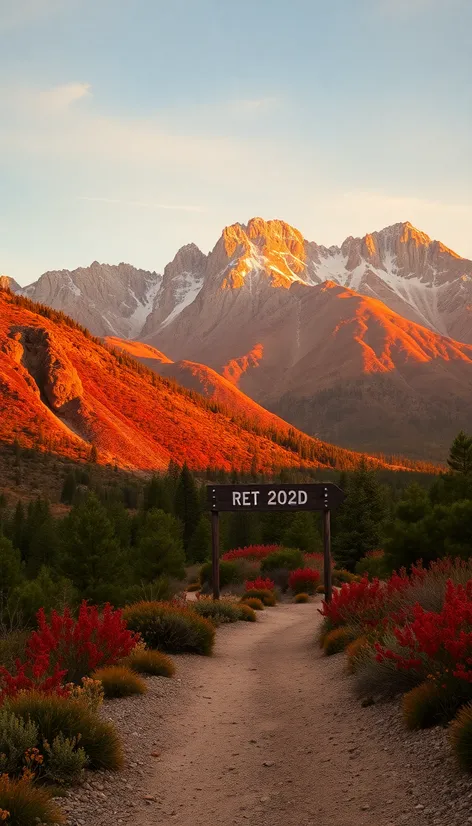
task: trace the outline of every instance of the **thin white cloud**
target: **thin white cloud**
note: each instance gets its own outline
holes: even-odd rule
[[[34,23],[43,18],[61,11],[71,5],[74,0],[0,0],[0,32],[6,31]]]
[[[64,109],[74,102],[90,95],[91,86],[87,83],[81,83],[77,82],[60,85],[44,91],[39,92],[37,99],[41,107],[46,109],[59,110]]]
[[[229,102],[226,107],[230,113],[236,115],[256,113],[262,113],[272,109],[279,103],[276,97],[263,97],[259,98],[237,99]]]
[[[120,205],[140,208],[171,211],[196,212],[203,212],[205,211],[203,207],[191,205],[167,204],[148,202],[123,200],[103,197],[99,197],[79,196],[77,200],[96,203],[101,203],[113,205]]]

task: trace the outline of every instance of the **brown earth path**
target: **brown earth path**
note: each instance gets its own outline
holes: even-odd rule
[[[134,812],[132,822],[138,826],[158,826],[175,823],[185,826],[231,826],[248,823],[259,826],[419,826],[426,821],[409,794],[403,753],[369,726],[364,709],[354,700],[349,680],[340,678],[339,658],[323,659],[313,640],[320,620],[318,601],[307,605],[284,605],[258,615],[258,623],[220,628],[213,658],[183,658],[178,672],[183,682],[155,727],[161,756],[146,783],[144,794],[155,797],[143,810]]]

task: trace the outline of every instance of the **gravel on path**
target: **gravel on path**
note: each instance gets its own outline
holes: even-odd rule
[[[178,670],[176,679],[151,678],[147,696],[105,703],[104,715],[115,722],[125,742],[127,765],[121,774],[87,773],[86,784],[73,790],[65,802],[70,826],[111,826],[119,823],[152,826],[174,823],[184,826],[234,826],[251,822],[252,826],[460,826],[472,822],[472,780],[457,771],[443,729],[410,734],[402,726],[397,703],[363,708],[354,695],[343,655],[325,659],[314,642],[320,619],[318,601],[303,605],[282,605],[259,614],[257,624],[240,623],[219,628],[214,657],[175,657]]]

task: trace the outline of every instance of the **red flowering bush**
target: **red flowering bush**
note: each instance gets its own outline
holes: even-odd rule
[[[401,607],[401,594],[410,586],[410,578],[403,572],[399,575],[394,573],[386,584],[377,579],[370,581],[366,574],[360,582],[344,583],[340,589],[333,592],[332,600],[329,604],[324,601],[321,612],[331,628],[347,625],[358,625],[367,630],[372,629],[385,622],[388,617]]]
[[[294,594],[305,593],[314,594],[319,583],[320,579],[320,575],[319,571],[311,568],[300,568],[291,572],[289,576],[288,583],[289,587]]]
[[[73,618],[67,607],[61,615],[54,610],[49,621],[42,608],[38,613],[38,630],[33,632],[26,646],[27,662],[35,663],[43,675],[56,673],[59,668],[63,673],[66,682],[80,683],[81,679],[100,667],[115,664],[121,659],[129,655],[139,641],[139,635],[129,630],[124,622],[121,610],[114,610],[108,603],[100,612],[96,606],[90,606],[84,601],[79,610],[77,619]]]
[[[269,578],[258,577],[253,580],[247,580],[245,583],[245,591],[256,590],[267,590],[272,591],[275,589],[275,585],[274,581]]]
[[[260,561],[272,553],[280,550],[280,546],[276,545],[252,545],[245,547],[231,550],[222,555],[221,559],[224,561],[234,561],[240,559],[246,559]]]
[[[7,698],[14,697],[21,691],[35,690],[47,694],[57,694],[63,696],[69,696],[69,689],[63,685],[66,673],[57,663],[51,676],[47,674],[47,667],[43,657],[38,657],[26,663],[17,660],[15,668],[16,673],[12,674],[6,667],[0,665],[0,707]]]
[[[417,603],[412,610],[413,618],[402,626],[394,628],[394,635],[400,647],[400,653],[383,646],[379,643],[376,644],[376,657],[379,662],[388,659],[395,663],[398,669],[423,672],[445,689],[464,699],[472,697],[472,579],[465,585],[454,585],[450,579],[446,585],[444,604],[440,612],[427,611]]]

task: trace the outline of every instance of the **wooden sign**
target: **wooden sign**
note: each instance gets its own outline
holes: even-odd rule
[[[220,595],[219,576],[219,512],[290,511],[323,511],[324,572],[325,599],[328,603],[332,599],[331,556],[331,535],[330,516],[331,510],[341,505],[345,498],[344,492],[333,483],[314,483],[310,484],[273,484],[209,485],[207,489],[208,506],[212,513],[212,564],[213,598],[218,600]]]
[[[207,487],[208,505],[212,511],[222,512],[247,510],[252,511],[296,511],[300,510],[313,511],[324,511],[333,509],[341,504],[344,500],[345,496],[342,490],[334,484],[329,483],[323,484],[276,484],[216,485]]]

